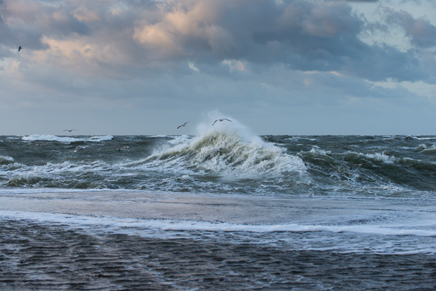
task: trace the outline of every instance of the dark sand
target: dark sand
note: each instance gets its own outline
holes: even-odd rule
[[[98,237],[90,235],[84,231],[67,229],[68,227],[44,225],[27,221],[17,221],[9,220],[2,223],[0,229],[0,288],[12,290],[251,290],[255,289],[262,290],[436,290],[436,263],[435,256],[417,255],[340,254],[326,251],[299,251],[246,243],[231,243],[212,241],[202,241],[191,239],[149,239],[131,235],[111,234]]]
[[[412,217],[419,220],[434,218],[434,202],[421,204],[407,200],[394,203],[388,200],[353,200],[305,198],[285,199],[262,197],[197,196],[188,194],[117,192],[3,194],[0,198],[0,209],[3,214],[0,219],[0,289],[5,290],[436,290],[436,255],[419,251],[407,254],[377,253],[370,249],[372,243],[392,244],[392,248],[406,249],[404,242],[418,240],[432,246],[435,237],[401,236],[402,241],[393,236],[320,231],[316,232],[282,232],[210,231],[202,229],[194,231],[163,230],[164,236],[136,235],[128,226],[125,234],[119,232],[124,226],[118,226],[118,232],[106,229],[107,225],[97,223],[88,228],[80,224],[68,223],[68,218],[58,221],[38,219],[39,215],[56,213],[89,218],[88,222],[105,215],[139,219],[155,219],[166,221],[173,219],[204,221],[210,223],[219,220],[229,223],[239,223],[239,227],[264,223],[309,223],[313,225],[323,220],[327,227],[339,222],[345,225],[368,222],[355,220],[357,216],[370,219],[395,218],[395,223],[406,221]],[[357,241],[356,246],[363,245],[362,250],[348,252],[326,249],[311,250],[311,243],[317,240],[321,243],[331,238],[333,243]],[[288,238],[294,242],[283,242]],[[139,230],[146,233],[146,227]],[[294,247],[298,241],[301,247]]]

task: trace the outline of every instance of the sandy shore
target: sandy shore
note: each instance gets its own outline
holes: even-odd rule
[[[289,290],[408,290],[434,290],[436,286],[436,258],[434,253],[415,249],[417,242],[424,247],[434,245],[433,226],[425,228],[427,221],[434,221],[434,201],[375,199],[353,199],[313,197],[284,197],[215,195],[127,191],[27,192],[3,192],[0,196],[0,289],[21,290]],[[411,219],[424,222],[418,227],[407,224]],[[386,233],[378,234],[379,229],[387,232],[404,231],[404,235]],[[387,252],[396,248],[404,253]]]
[[[419,286],[420,290],[432,290],[436,287],[435,278],[436,261],[434,256],[418,254],[412,255],[342,254],[330,251],[293,250],[277,246],[256,245],[249,242],[236,243],[204,239],[153,239],[130,235],[110,234],[98,236],[90,235],[79,229],[72,230],[67,227],[42,224],[25,221],[3,220],[0,229],[0,287],[15,290],[250,290],[254,289],[271,290],[361,290],[411,290]]]
[[[240,224],[288,224],[292,223],[301,224],[347,224],[347,221],[354,221],[358,216],[366,219],[393,212],[400,214],[407,212],[412,213],[414,218],[422,220],[436,220],[436,216],[433,210],[436,208],[436,200],[402,199],[346,198],[338,197],[334,198],[309,196],[305,197],[273,196],[227,195],[137,191],[75,191],[67,192],[61,191],[41,192],[25,191],[18,193],[12,191],[0,193],[0,211],[32,212],[104,216],[110,216],[141,219],[163,219],[196,220],[214,222],[222,222]],[[409,219],[412,214],[404,218]]]

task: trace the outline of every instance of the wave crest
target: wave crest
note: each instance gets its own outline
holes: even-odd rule
[[[0,165],[8,165],[13,163],[14,161],[15,160],[11,157],[7,156],[0,156]]]
[[[154,166],[165,168],[167,170],[184,172],[189,171],[193,173],[199,172],[217,175],[227,178],[254,178],[260,176],[276,176],[288,172],[304,172],[306,168],[302,160],[298,157],[287,154],[284,150],[270,143],[263,141],[260,137],[253,134],[246,128],[237,121],[232,119],[232,123],[218,123],[213,127],[209,124],[201,124],[198,128],[198,135],[191,139],[180,139],[178,144],[170,148],[163,149],[155,153],[147,159],[147,162],[153,161]]]

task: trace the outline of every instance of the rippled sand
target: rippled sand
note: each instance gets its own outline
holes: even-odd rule
[[[325,251],[298,251],[284,248],[253,244],[249,242],[228,243],[211,239],[200,240],[194,239],[150,239],[132,235],[110,234],[99,236],[91,235],[80,229],[72,230],[65,226],[54,226],[24,221],[7,220],[0,227],[0,287],[15,290],[245,290],[250,289],[277,290],[410,290],[419,287],[419,290],[434,290],[436,286],[436,261],[434,256],[424,255],[407,255],[343,254]]]
[[[168,193],[132,191],[78,191],[74,192],[6,191],[0,195],[0,290],[276,290],[434,290],[436,286],[436,255],[435,201],[418,199],[394,200],[385,199],[299,198]]]

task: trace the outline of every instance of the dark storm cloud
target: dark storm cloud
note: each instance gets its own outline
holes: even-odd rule
[[[198,62],[220,62],[227,59],[243,60],[248,62],[269,64],[274,63],[286,63],[291,69],[328,71],[335,70],[344,70],[355,76],[377,81],[392,78],[401,81],[414,81],[423,75],[419,73],[419,63],[413,54],[402,52],[393,47],[386,46],[382,47],[369,45],[361,41],[357,36],[365,27],[365,23],[352,10],[351,6],[344,2],[332,1],[321,2],[301,1],[285,1],[281,3],[272,1],[172,1],[172,9],[162,14],[159,20],[150,22],[146,20],[137,22],[134,37],[153,57],[167,59],[181,59],[192,57]],[[181,9],[178,4],[182,3],[186,4]],[[211,4],[205,7],[204,3]],[[203,15],[197,12],[202,11]]]
[[[71,12],[62,5],[47,5],[43,2],[19,1],[4,1],[0,5],[0,12],[3,22],[0,22],[2,26],[0,32],[0,40],[1,44],[11,46],[21,45],[27,49],[46,49],[47,45],[43,44],[42,39],[44,36],[61,38],[66,38],[73,34],[82,35],[88,35],[91,31],[85,22],[79,20],[71,14]]]
[[[67,66],[88,72],[91,65],[101,67],[100,74],[111,74],[120,77],[131,77],[141,73],[148,74],[149,70],[181,72],[180,65],[191,61],[207,73],[214,74],[216,65],[229,60],[233,60],[261,65],[266,69],[273,64],[285,64],[290,70],[313,71],[335,71],[374,81],[382,81],[390,78],[400,81],[413,81],[425,77],[414,52],[402,52],[391,46],[369,45],[358,38],[359,34],[367,28],[367,22],[353,12],[351,5],[344,1],[310,1],[296,0],[290,1],[242,0],[185,0],[151,1],[74,1],[52,2],[5,1],[0,9],[5,21],[0,32],[3,45],[14,46],[18,44],[35,49],[51,49],[48,58],[54,58],[54,48],[60,48],[62,53],[69,52],[65,59],[74,59],[74,64]],[[417,46],[428,47],[434,43],[435,27],[425,20],[416,20],[406,13],[390,13],[391,22],[401,23]]]

